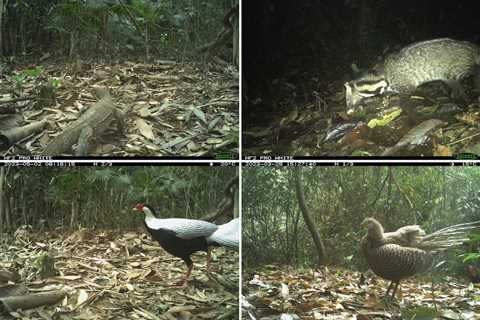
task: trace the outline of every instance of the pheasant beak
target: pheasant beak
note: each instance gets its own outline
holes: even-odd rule
[[[131,210],[136,211],[140,213],[143,213],[143,205],[139,204],[138,204]]]

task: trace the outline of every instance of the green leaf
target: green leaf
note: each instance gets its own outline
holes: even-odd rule
[[[478,260],[480,257],[480,253],[469,253],[465,255],[463,261],[464,263],[470,261]]]
[[[61,82],[59,79],[52,79],[51,82],[52,87],[54,88],[58,88],[60,86]]]
[[[441,313],[437,311],[433,308],[424,307],[420,307],[414,309],[402,311],[402,319],[421,320],[433,320],[437,318],[435,317],[441,316]]]
[[[193,106],[191,106],[190,110],[194,113],[196,117],[200,119],[205,125],[208,125],[208,123],[206,119],[205,113],[201,110],[200,109]]]

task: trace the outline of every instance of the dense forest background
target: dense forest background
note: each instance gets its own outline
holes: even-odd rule
[[[480,201],[478,189],[480,182],[480,172],[479,168],[441,167],[388,167],[382,166],[366,167],[324,167],[302,168],[302,184],[304,188],[306,203],[315,226],[323,241],[326,255],[326,264],[346,267],[350,269],[365,271],[367,267],[360,250],[359,242],[366,232],[360,225],[365,217],[373,216],[382,222],[386,231],[393,231],[405,225],[420,224],[427,232],[458,223],[480,220]],[[297,266],[317,266],[317,250],[300,211],[295,186],[295,170],[291,168],[258,168],[245,168],[242,173],[243,185],[248,187],[243,190],[243,264],[246,271],[270,264]],[[466,266],[462,261],[468,253],[479,252],[474,242],[449,251],[445,255],[446,264],[442,267],[464,275]],[[472,258],[478,258],[478,254],[473,253]]]
[[[212,273],[206,270],[207,257],[205,252],[197,252],[191,256],[195,264],[188,284],[184,288],[173,285],[186,276],[185,262],[165,250],[148,232],[144,224],[145,214],[132,211],[136,203],[146,203],[155,210],[159,219],[168,217],[205,219],[221,225],[238,214],[238,182],[237,167],[189,166],[168,166],[30,167],[4,167],[0,168],[0,275],[1,319],[38,319],[42,318],[75,319],[177,319],[181,318],[236,319],[238,314],[239,257],[236,251],[223,248],[211,248],[211,263],[217,268]]]
[[[95,156],[122,157],[130,156],[238,158],[239,78],[239,0],[193,0],[165,1],[143,0],[26,0],[22,1],[0,1],[0,105],[0,152],[2,156],[33,155],[62,156]],[[79,143],[79,133],[89,126],[94,132]],[[94,101],[110,96],[113,100],[95,105]]]
[[[237,185],[232,183],[226,191],[227,183],[236,177],[237,167],[165,166],[129,166],[125,167],[68,167],[60,168],[38,167],[0,167],[0,232],[14,231],[21,226],[28,226],[36,230],[49,230],[74,229],[80,227],[107,229],[129,229],[140,224],[143,216],[133,213],[132,208],[137,202],[145,202],[152,206],[160,217],[180,217],[196,219],[206,218],[229,211],[229,220],[237,201],[233,200]]]
[[[152,57],[190,57],[198,53],[200,47],[214,40],[216,35],[222,30],[225,15],[237,2],[233,0],[209,1],[183,0],[173,1],[129,0],[89,0],[85,1],[45,0],[27,0],[23,1],[0,1],[0,54],[21,57],[53,55],[68,56],[75,58],[88,56],[115,57],[141,56]],[[219,49],[231,60],[232,41],[228,45]]]

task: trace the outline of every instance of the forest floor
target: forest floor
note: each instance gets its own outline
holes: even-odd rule
[[[242,294],[246,299],[242,304],[242,318],[251,320],[258,319],[266,320],[283,319],[293,320],[298,319],[345,320],[408,319],[480,319],[480,286],[447,277],[435,280],[434,290],[432,296],[432,283],[414,278],[402,281],[398,289],[395,302],[387,302],[383,298],[389,283],[373,275],[367,274],[363,278],[361,273],[339,268],[329,267],[321,270],[305,269],[282,266],[267,265],[253,273],[244,273]]]
[[[41,155],[47,145],[57,136],[72,129],[71,125],[96,103],[96,99],[92,93],[94,87],[105,87],[113,98],[113,106],[122,112],[123,123],[116,118],[105,132],[100,133],[85,155],[122,157],[139,156],[183,156],[196,157],[222,154],[238,155],[239,113],[239,78],[237,69],[231,65],[184,63],[167,60],[158,60],[152,63],[123,62],[101,63],[78,60],[71,63],[48,63],[12,66],[1,69],[0,82],[0,126],[2,130],[0,156],[29,155]],[[38,129],[28,131],[24,134],[12,134],[28,124],[39,124]],[[75,152],[71,149],[54,155],[72,156]]]
[[[35,234],[28,230],[18,230],[13,237],[0,236],[0,268],[18,272],[19,280],[8,284],[0,285],[0,301],[5,295],[3,289],[8,288],[10,292],[21,291],[24,295],[55,290],[65,293],[64,298],[51,305],[27,310],[10,312],[8,317],[0,315],[0,319],[59,319],[149,319],[153,320],[188,319],[238,319],[239,257],[237,253],[220,248],[212,249],[213,267],[219,268],[208,276],[206,272],[206,254],[198,253],[192,256],[195,265],[187,288],[170,287],[184,276],[186,267],[183,261],[168,254],[154,241],[148,236],[135,232],[92,231],[84,229],[69,234],[39,233]]]

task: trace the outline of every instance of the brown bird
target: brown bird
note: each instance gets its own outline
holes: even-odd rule
[[[362,223],[367,229],[367,234],[362,238],[361,243],[362,250],[368,264],[374,273],[383,278],[391,281],[386,293],[386,298],[395,283],[391,297],[393,299],[397,289],[401,280],[423,272],[430,268],[432,264],[434,254],[460,244],[468,240],[467,233],[471,230],[480,226],[480,221],[455,225],[447,227],[427,235],[418,225],[411,225],[400,228],[394,232],[385,233],[381,224],[375,218],[366,218]]]

